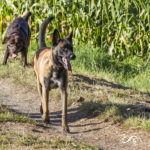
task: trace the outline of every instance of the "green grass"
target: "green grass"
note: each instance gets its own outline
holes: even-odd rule
[[[88,114],[89,117],[99,117],[97,118],[102,119],[106,122],[112,122],[112,124],[118,124],[126,127],[131,128],[131,127],[135,129],[143,129],[147,131],[150,131],[150,113],[145,111],[144,106],[143,109],[139,109],[141,108],[135,105],[111,104],[112,103],[107,104],[103,104],[99,102],[95,102],[91,101],[92,102],[84,102],[81,106],[81,110],[87,114]]]
[[[0,65],[0,78],[10,78],[16,83],[18,83],[26,86],[32,89],[36,89],[36,79],[33,67],[33,60],[35,53],[35,52],[37,49],[37,45],[36,45],[33,43],[29,50],[28,58],[29,66],[27,67],[23,67],[22,63],[20,61],[20,53],[17,59],[14,59],[10,56],[8,60],[7,65],[3,66],[4,65]],[[1,54],[0,58],[0,62],[2,63],[4,55],[4,50],[5,46],[0,48],[0,54]]]
[[[88,45],[82,45],[78,46],[75,46],[76,60],[72,61],[73,69],[81,73],[90,74],[98,76],[107,80],[110,81],[129,87],[134,88],[132,89],[138,90],[144,92],[150,92],[150,62],[145,68],[146,63],[143,59],[137,56],[132,56],[123,60],[115,59],[114,59],[106,53],[102,52],[99,48],[93,48]]]
[[[80,143],[76,142],[71,139],[58,138],[54,138],[49,140],[47,140],[41,137],[30,134],[23,133],[19,132],[5,131],[7,132],[1,132],[0,137],[0,149],[2,150],[11,149],[13,146],[16,149],[23,149],[21,148],[26,147],[32,149],[51,149],[49,148],[56,149],[65,149],[82,150],[97,150],[99,149],[87,143]]]
[[[147,125],[149,122],[149,118],[145,116],[145,115],[141,117],[142,113],[147,114],[144,111],[138,112],[138,107],[130,109],[133,111],[128,111],[126,110],[129,104],[135,106],[137,102],[143,100],[143,95],[139,94],[142,92],[148,94],[150,91],[150,82],[149,77],[150,67],[149,63],[146,67],[144,61],[139,57],[130,57],[124,60],[115,60],[109,56],[105,53],[101,53],[99,48],[94,49],[87,45],[82,45],[78,46],[74,46],[75,53],[77,57],[75,61],[72,61],[73,75],[69,75],[68,100],[69,105],[77,101],[80,97],[84,97],[85,103],[81,104],[81,110],[87,114],[93,116],[100,116],[99,119],[103,119],[124,125],[130,127],[130,126],[135,127],[137,123],[135,121],[137,117],[141,123],[140,128],[147,130],[150,130],[149,126]],[[33,65],[33,58],[38,47],[36,43],[32,42],[32,44],[29,49],[28,62],[32,65],[24,68],[20,62],[19,59],[15,60],[9,59],[7,66],[0,66],[0,78],[10,78],[16,83],[22,84],[31,89],[36,90],[36,78],[34,74]],[[60,100],[60,95],[59,90],[51,92],[53,99]],[[2,62],[4,50],[0,50],[0,59]],[[119,85],[116,84],[121,84],[123,88],[114,88]],[[103,81],[105,86],[98,86]],[[124,86],[128,87],[133,89],[124,89]],[[111,90],[106,87],[111,87]],[[147,101],[149,97],[147,94]],[[149,116],[150,116],[149,112],[147,112]]]
[[[5,107],[4,106],[0,106],[0,122],[15,122],[26,123],[35,124],[36,122],[36,121],[26,116],[17,114],[17,113],[11,111]]]
[[[85,149],[90,150],[97,150],[99,149],[85,142],[81,143],[71,140],[73,139],[56,138],[52,138],[49,140],[47,140],[41,137],[40,136],[22,132],[16,132],[9,129],[8,131],[4,131],[0,130],[0,149],[3,150],[8,150],[13,148],[13,149],[17,150],[27,147],[25,148],[38,149],[50,149],[48,148],[57,149],[63,149],[68,148],[66,149],[83,150]],[[20,115],[16,113],[11,111],[5,107],[1,105],[0,110],[0,125],[1,123],[3,124],[7,122],[24,123],[28,123],[34,125],[38,124],[32,119],[26,116]],[[22,125],[23,127],[23,124]]]
[[[88,45],[82,45],[80,46],[74,46],[76,57],[77,55],[76,60],[71,62],[73,67],[73,74],[75,70],[79,73],[94,75],[116,83],[121,84],[125,86],[130,87],[135,90],[138,90],[144,92],[150,92],[150,65],[149,63],[145,69],[145,62],[140,58],[135,56],[121,61],[112,59],[108,54],[104,53],[102,53],[98,47],[94,49]],[[16,60],[11,59],[13,58],[9,58],[8,63],[6,66],[0,66],[0,77],[4,78],[7,77],[11,77],[15,80],[13,81],[19,82],[32,88],[35,88],[36,84],[35,83],[35,76],[33,68],[33,66],[27,66],[29,67],[24,68],[21,64],[19,58]],[[33,60],[35,53],[35,52],[38,48],[37,44],[33,42],[32,43],[29,49],[28,59],[29,65],[33,65]],[[4,52],[2,49],[0,52],[0,59],[2,63]]]
[[[131,117],[126,120],[125,120],[123,125],[126,127],[131,127],[135,129],[143,129],[147,131],[150,131],[150,119],[144,118],[146,117],[141,118],[140,116],[135,117],[137,116],[133,117]]]
[[[47,38],[50,39],[52,33],[56,28],[60,31],[61,37],[68,34],[72,29],[74,32],[74,41],[77,45],[82,43],[86,44],[88,43],[94,46],[101,47],[102,51],[111,54],[115,58],[124,58],[134,54],[140,55],[144,58],[148,59],[149,52],[150,48],[149,41],[150,37],[149,32],[150,25],[149,4],[149,0],[127,0],[123,1],[119,0],[102,0],[104,1],[96,0],[90,0],[86,1],[80,0],[76,1],[62,0],[45,1],[43,0],[29,1],[21,0],[19,4],[17,0],[10,1],[6,0],[2,0],[0,4],[0,12],[1,10],[0,19],[0,39],[4,39],[6,35],[6,30],[11,21],[16,17],[20,16],[24,16],[28,9],[32,12],[32,14],[29,20],[31,31],[31,38],[38,41],[39,28],[43,20],[47,17],[53,15],[54,19],[50,25],[47,30]]]

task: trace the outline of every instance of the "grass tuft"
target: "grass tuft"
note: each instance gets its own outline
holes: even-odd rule
[[[150,64],[145,67],[145,63],[141,58],[137,56],[133,56],[125,59],[123,60],[114,59],[106,53],[102,52],[101,52],[100,48],[93,48],[88,45],[82,45],[78,46],[75,46],[75,52],[76,56],[77,56],[75,61],[71,61],[74,69],[81,73],[93,74],[105,79],[109,81],[115,82],[134,89],[145,92],[150,92],[150,74],[149,76],[150,68]]]
[[[115,60],[104,52],[102,53],[99,48],[93,48],[88,45],[83,45],[77,46],[77,44],[74,48],[76,56],[77,56],[75,61],[72,61],[73,75],[69,74],[68,99],[68,103],[69,105],[75,102],[77,102],[80,97],[84,97],[84,102],[81,106],[81,110],[85,112],[89,116],[100,116],[100,118],[117,123],[125,124],[129,126],[134,126],[134,121],[136,117],[142,120],[147,124],[149,121],[148,117],[144,120],[145,114],[144,110],[139,111],[137,106],[130,109],[129,111],[127,110],[128,104],[133,104],[134,107],[138,100],[142,100],[144,95],[147,95],[146,99],[150,98],[149,97],[150,88],[150,75],[149,77],[150,66],[148,63],[146,67],[144,67],[144,62],[141,58],[136,56],[128,58],[124,60]],[[16,83],[22,84],[31,89],[37,90],[36,83],[36,78],[34,74],[33,65],[33,59],[35,52],[38,48],[37,43],[32,43],[29,49],[28,60],[30,66],[24,68],[21,63],[19,59],[14,60],[10,57],[6,66],[0,65],[0,78],[10,78]],[[59,101],[61,96],[59,90],[50,93],[53,98]],[[2,48],[0,52],[0,60],[2,61],[4,53],[4,48]],[[149,130],[149,126],[143,124],[142,122],[141,128]],[[13,117],[7,113],[7,120]],[[88,76],[91,75],[96,75],[95,79]],[[25,119],[18,119],[18,121]],[[144,116],[141,114],[144,113]],[[148,115],[150,115],[148,111]]]
[[[30,134],[24,134],[16,132],[2,132],[0,135],[0,149],[8,149],[12,147],[12,144],[15,147],[19,147],[21,149],[22,149],[21,147],[27,147],[33,149],[51,149],[49,148],[56,149],[66,149],[83,150],[83,149],[90,150],[97,150],[99,149],[87,143],[80,143],[73,141],[70,139],[57,138],[49,140],[43,139],[41,137]]]
[[[88,117],[97,117],[100,119],[104,119],[104,121],[109,121],[116,124],[117,123],[124,126],[129,127],[133,127],[139,129],[143,129],[147,131],[150,131],[150,112],[144,112],[144,107],[140,111],[140,107],[132,105],[133,106],[129,105],[113,104],[102,104],[98,102],[84,102],[80,107],[83,112],[87,114]]]
[[[14,112],[13,112],[6,108],[2,106],[0,108],[0,122],[17,122],[26,123],[35,124],[36,122],[36,121],[26,116],[20,115]]]
[[[150,119],[145,118],[145,117],[142,118],[139,116],[135,117],[130,117],[126,120],[125,120],[123,125],[126,127],[131,127],[135,129],[141,129],[141,128],[147,131],[150,131]]]

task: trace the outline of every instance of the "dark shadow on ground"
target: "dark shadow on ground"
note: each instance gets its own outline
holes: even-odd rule
[[[119,89],[126,90],[130,89],[128,90],[132,90],[132,88],[130,87],[126,87],[122,85],[113,83],[114,82],[110,82],[104,79],[94,78],[90,78],[86,76],[79,74],[73,74],[73,77],[76,77],[74,78],[73,79],[74,84],[75,83],[81,82],[81,81],[85,83],[88,83],[90,85],[98,85],[103,86],[110,87],[114,89]],[[139,93],[145,95],[150,96],[150,94],[148,91],[147,93],[145,92],[136,91]]]
[[[131,117],[138,117],[146,119],[149,119],[150,117],[150,107],[144,106],[146,105],[137,104],[131,105],[133,104],[128,105],[122,104],[113,104],[111,103],[107,104],[103,104],[99,102],[83,102],[80,106],[73,108],[69,108],[68,111],[68,121],[70,125],[68,126],[73,127],[77,127],[77,128],[90,126],[93,128],[89,129],[85,129],[81,131],[80,132],[84,133],[102,129],[95,126],[104,122],[107,122],[113,118],[119,116],[120,119],[113,121],[116,123],[121,123],[125,121],[127,119]],[[41,116],[41,114],[39,113],[22,113],[10,108],[11,111],[18,113],[22,115],[25,115],[30,117],[42,124],[40,125],[46,128],[53,127],[61,127],[61,111],[56,111],[52,112],[49,114],[50,120],[50,124],[47,125],[42,123]],[[86,124],[86,121],[81,124],[72,124],[82,119],[86,119],[85,120],[96,118],[98,115],[99,117],[104,114],[105,114],[106,111],[112,108],[116,107],[115,108],[112,114],[110,114],[102,119],[96,120],[96,122],[87,122]],[[73,132],[70,134],[75,134],[79,132]]]

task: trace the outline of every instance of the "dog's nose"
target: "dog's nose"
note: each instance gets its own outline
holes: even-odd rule
[[[70,60],[73,60],[77,57],[73,54],[70,55]]]

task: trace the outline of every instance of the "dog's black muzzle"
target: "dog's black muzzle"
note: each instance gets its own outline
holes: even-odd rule
[[[76,56],[75,54],[71,54],[69,58],[71,59],[69,60],[75,60]]]

